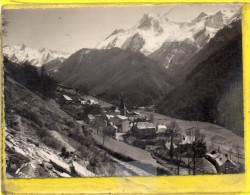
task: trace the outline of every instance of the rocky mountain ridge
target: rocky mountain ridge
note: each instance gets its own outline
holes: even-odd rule
[[[35,67],[40,67],[44,64],[56,59],[63,61],[64,59],[68,58],[70,54],[63,52],[58,51],[48,50],[44,48],[39,49],[34,49],[25,45],[26,44],[20,44],[18,45],[12,46],[8,46],[8,45],[3,47],[3,54],[11,61],[17,63],[23,63],[27,61],[28,62],[32,65],[37,66]]]

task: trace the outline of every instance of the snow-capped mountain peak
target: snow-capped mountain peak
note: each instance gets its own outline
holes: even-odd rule
[[[20,50],[24,50],[26,47],[27,46],[23,43],[21,44],[20,44],[13,46],[15,49]]]
[[[192,20],[192,23],[195,23],[200,21],[203,20],[208,17],[208,14],[204,12],[201,12],[196,18]]]
[[[41,53],[47,50],[44,48],[40,48],[39,51]]]
[[[223,15],[224,22],[228,24],[232,22],[232,20],[238,19],[241,18],[241,12],[238,10],[225,10],[227,9],[221,11],[221,12]]]
[[[64,59],[68,58],[70,54],[62,52],[50,50],[48,50],[44,48],[38,49],[34,49],[29,47],[24,44],[17,44],[19,45],[12,46],[8,46],[8,45],[3,47],[3,51],[4,55],[5,56],[11,61],[17,63],[22,63],[26,61],[30,63],[35,66],[40,67],[44,64],[56,59]]]
[[[147,30],[152,28],[157,29],[162,21],[160,15],[148,14],[144,14],[144,15],[141,20],[140,20],[136,26],[136,28],[144,30]]]
[[[129,49],[133,51],[139,51],[146,55],[148,55],[156,51],[162,46],[164,42],[176,42],[187,40],[195,43],[199,48],[203,46],[222,28],[227,25],[235,18],[237,13],[239,13],[239,8],[234,9],[222,10],[214,14],[210,14],[202,12],[194,19],[189,22],[184,23],[171,21],[168,18],[168,14],[161,15],[157,14],[144,14],[142,18],[130,29],[126,30],[115,31],[103,41],[99,43],[96,47],[98,49],[109,49],[113,47],[118,47],[124,49]]]

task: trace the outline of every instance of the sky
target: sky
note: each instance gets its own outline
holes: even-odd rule
[[[31,9],[21,9],[17,10],[13,9],[7,10],[3,10],[3,17],[8,21],[8,25],[6,28],[7,36],[3,37],[3,45],[15,45],[23,43],[30,47],[37,49],[44,48],[72,53],[82,48],[94,48],[97,44],[103,40],[116,29],[127,29],[131,28],[142,18],[144,14],[149,13],[158,14],[162,15],[168,13],[168,17],[171,21],[186,22],[190,21],[196,17],[202,12],[209,14],[213,14],[224,9],[229,9],[234,6],[240,6],[236,4],[193,4],[195,5],[167,6],[146,6],[124,7],[97,7],[85,8]]]

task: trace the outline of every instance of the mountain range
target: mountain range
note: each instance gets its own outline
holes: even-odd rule
[[[240,15],[240,11],[238,8],[232,9],[223,10],[211,15],[209,15],[203,12],[199,14],[196,18],[189,22],[178,22],[170,21],[167,14],[162,15],[146,14],[130,29],[126,30],[120,29],[116,30],[103,41],[96,46],[97,49],[107,49],[117,47],[137,52],[139,51],[145,55],[155,60],[167,68],[172,68],[176,65],[183,64],[187,61],[197,52],[207,44],[211,38],[213,38],[220,29],[241,17]]]
[[[172,89],[171,81],[168,79],[166,71],[164,68],[142,54],[138,52],[137,53],[127,50],[123,50],[119,48],[103,49],[104,50],[90,49],[83,49],[75,53],[62,63],[58,69],[54,74],[55,78],[65,85],[75,88],[82,89],[87,87],[90,94],[99,96],[114,103],[117,101],[119,102],[119,98],[122,92],[126,95],[126,100],[129,105],[137,105],[139,106],[152,104],[152,99],[158,99],[168,92]],[[44,65],[47,70],[49,65]]]
[[[17,63],[21,63],[28,62],[32,65],[37,66],[35,67],[40,67],[44,64],[56,59],[62,61],[67,58],[68,58],[70,54],[63,52],[58,51],[48,50],[44,48],[39,49],[39,50],[29,47],[24,44],[21,44],[13,46],[8,46],[8,45],[3,47],[3,51],[4,55],[5,56],[11,61]]]

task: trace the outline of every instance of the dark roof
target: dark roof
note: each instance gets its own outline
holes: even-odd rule
[[[72,88],[61,84],[57,84],[57,86],[63,88],[68,89],[72,89]]]

